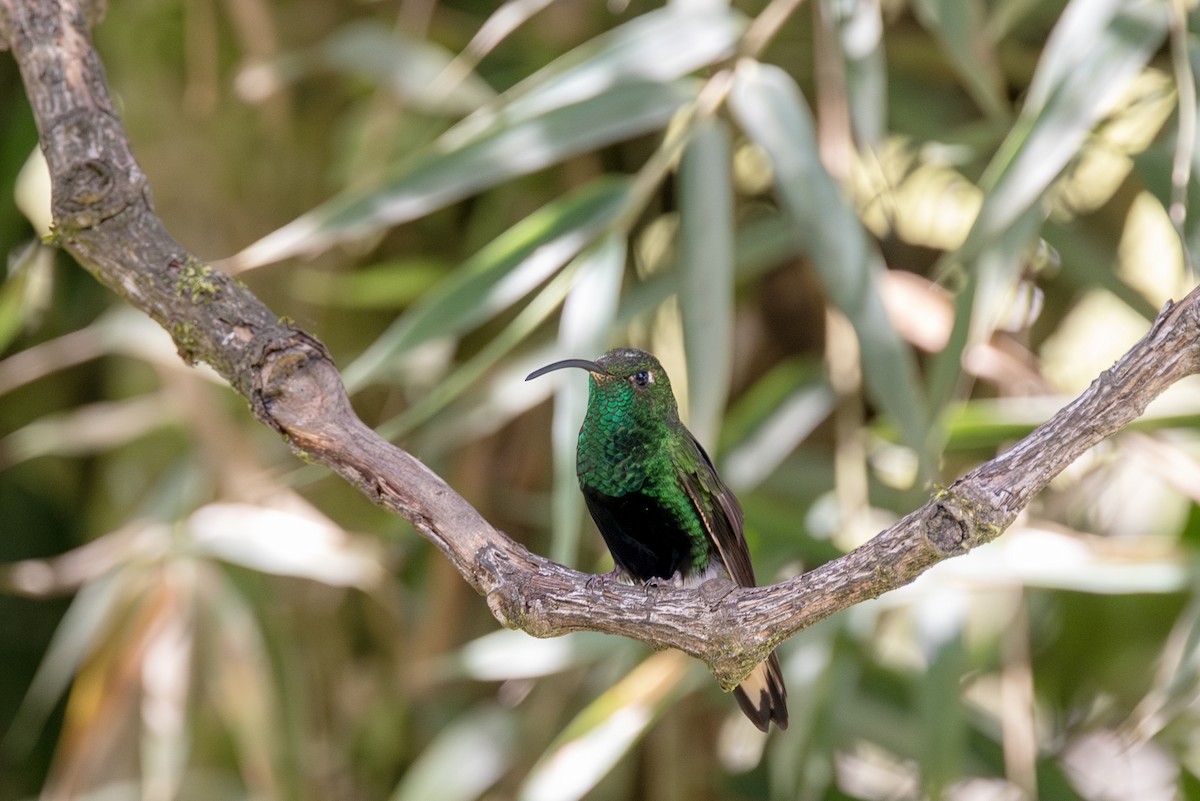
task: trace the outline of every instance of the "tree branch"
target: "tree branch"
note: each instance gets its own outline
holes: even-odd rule
[[[414,457],[380,438],[356,416],[330,355],[319,341],[276,316],[242,285],[188,253],[170,237],[153,210],[147,179],[138,167],[109,98],[101,62],[89,39],[89,16],[102,6],[73,0],[0,0],[0,47],[11,48],[22,74],[51,173],[56,240],[99,280],[168,329],[184,360],[209,362],[249,402],[256,416],[283,436],[297,454],[331,468],[376,503],[402,516],[446,555],[503,624],[543,638],[577,630],[595,630],[637,638],[657,648],[676,647],[707,662],[720,683],[730,688],[777,643],[839,610],[907,584],[931,566],[997,537],[1041,489],[1084,451],[1134,420],[1166,387],[1199,369],[1200,307],[1197,291],[1163,310],[1149,333],[1082,395],[1010,450],[970,472],[893,526],[849,554],[776,586],[749,588],[713,581],[695,590],[632,587],[599,581],[538,556],[489,525],[470,504]]]

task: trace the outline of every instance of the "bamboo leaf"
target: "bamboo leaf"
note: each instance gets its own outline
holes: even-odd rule
[[[914,5],[914,10],[922,25],[934,34],[972,97],[989,117],[1004,119],[1009,116],[1004,74],[998,61],[993,42],[990,38],[984,24],[986,10],[981,0],[918,0]]]
[[[745,16],[728,8],[688,10],[675,5],[641,15],[584,43],[511,88],[494,105],[481,110],[447,132],[444,139],[447,144],[465,143],[493,127],[535,118],[553,110],[593,98],[622,84],[644,82],[667,83],[731,56],[746,25]]]
[[[1051,183],[1077,153],[1094,126],[1112,110],[1127,86],[1158,48],[1166,35],[1168,15],[1165,5],[1142,1],[1130,3],[1110,0],[1095,3],[1073,0],[1058,22],[1043,53],[1023,111],[980,180],[986,194],[977,217],[960,249],[944,258],[938,271],[943,275],[960,266],[969,280],[958,300],[955,330],[948,346],[937,356],[930,372],[930,404],[935,413],[953,398],[958,385],[962,354],[969,345],[989,337],[1023,265],[1025,249],[1047,216],[1041,200]]]
[[[684,681],[692,666],[685,655],[676,651],[666,651],[652,655],[581,711],[536,763],[516,796],[521,801],[574,801],[585,796],[614,766],[644,734],[657,717],[692,683]]]
[[[622,234],[609,234],[579,259],[579,278],[564,302],[560,325],[559,341],[564,354],[591,358],[603,348],[618,307],[626,259],[626,240]],[[586,410],[587,384],[584,374],[567,374],[557,390],[552,432],[554,471],[552,515],[554,537],[551,558],[569,564],[576,560],[582,520],[582,499],[576,480],[576,446],[579,426]]]
[[[714,443],[727,400],[732,373],[735,250],[733,189],[731,168],[732,152],[731,136],[725,124],[718,121],[703,125],[694,135],[684,153],[679,169],[681,305],[687,361],[689,427],[701,442]]]
[[[824,0],[825,13],[838,39],[846,73],[847,97],[855,136],[869,147],[880,147],[887,133],[888,113],[888,66],[883,47],[884,24],[880,3],[859,3],[843,4]]]
[[[1,743],[7,752],[21,754],[33,746],[55,705],[67,690],[74,676],[91,653],[103,642],[106,635],[128,609],[131,600],[145,580],[144,571],[136,567],[124,566],[90,581],[81,587],[55,632],[48,647]],[[157,536],[166,532],[156,530],[147,536]]]
[[[774,165],[776,191],[802,249],[808,254],[821,278],[831,302],[849,318],[860,341],[865,386],[872,400],[898,422],[907,443],[924,452],[924,405],[911,349],[901,340],[888,321],[879,290],[879,278],[885,267],[849,202],[820,163],[812,118],[793,80],[779,68],[744,60],[739,66],[729,106],[746,133],[768,153]]]
[[[682,105],[694,97],[697,85],[689,80],[669,84],[642,82],[620,84],[600,95],[569,106],[552,109],[536,117],[488,129],[476,138],[448,149],[444,142],[436,142],[398,175],[371,189],[345,192],[254,243],[230,259],[230,270],[243,270],[292,257],[319,253],[342,241],[365,236],[424,215],[511,178],[531,173],[574,155],[662,128]]]
[[[389,438],[401,436],[440,412],[482,377],[484,373],[497,365],[504,356],[532,334],[534,330],[553,314],[565,300],[582,269],[589,267],[597,252],[606,246],[604,242],[581,254],[552,278],[506,326],[477,353],[437,384],[435,388],[407,411],[379,427],[379,435]]]
[[[409,103],[436,113],[462,114],[471,112],[495,98],[496,92],[474,72],[461,73],[453,85],[438,84],[436,80],[453,61],[453,53],[429,40],[415,38],[371,20],[358,20],[343,26],[323,41],[310,56],[316,64],[343,71],[367,75]]]
[[[595,181],[547,205],[514,226],[480,251],[403,315],[343,371],[346,385],[352,392],[374,380],[405,351],[434,339],[458,335],[510,308],[586,247],[604,227],[615,219],[628,196],[628,180],[606,178]]]
[[[1078,150],[1094,126],[1112,110],[1127,85],[1155,52],[1166,36],[1167,10],[1162,4],[1143,1],[1128,3],[1112,0],[1096,3],[1073,0],[1050,38],[1020,116],[980,180],[986,194],[976,221],[957,256],[967,261],[1008,229],[1040,196]]]
[[[514,711],[500,707],[485,705],[467,711],[442,730],[411,766],[391,797],[391,801],[424,801],[435,798],[441,801],[470,801],[479,797],[505,773],[514,758],[518,732]]]

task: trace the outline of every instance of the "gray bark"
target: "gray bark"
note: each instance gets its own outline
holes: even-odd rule
[[[102,65],[88,31],[103,4],[78,0],[0,0],[0,48],[10,49],[19,66],[52,176],[55,240],[100,281],[169,330],[184,360],[210,363],[250,404],[257,418],[280,433],[300,457],[329,467],[373,501],[403,517],[447,556],[502,624],[543,638],[577,630],[602,631],[639,639],[657,648],[675,647],[705,661],[725,688],[731,688],[778,643],[839,610],[907,584],[935,564],[998,537],[1038,492],[1083,452],[1131,422],[1169,385],[1197,371],[1199,322],[1197,291],[1162,310],[1150,332],[1074,401],[1016,445],[937,492],[928,502],[854,551],[791,580],[770,587],[742,588],[712,581],[698,589],[632,587],[603,582],[532,553],[495,528],[447,484],[408,453],[380,438],[356,416],[326,347],[264,306],[246,287],[188,253],[171,238],[154,211],[147,179],[136,163],[108,93]]]

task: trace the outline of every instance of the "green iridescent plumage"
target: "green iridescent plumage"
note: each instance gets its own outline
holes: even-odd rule
[[[709,457],[679,419],[675,398],[665,371],[653,355],[636,349],[616,349],[593,361],[574,359],[554,363],[530,374],[529,379],[563,367],[579,367],[590,372],[589,405],[579,435],[576,460],[579,482],[590,512],[616,563],[615,573],[641,582],[660,580],[693,587],[711,578],[726,577],[743,586],[754,586],[755,577],[744,538],[742,512],[735,497],[718,476]],[[780,729],[787,726],[786,694],[777,658],[772,654],[734,691],[742,710],[764,732],[773,720]]]

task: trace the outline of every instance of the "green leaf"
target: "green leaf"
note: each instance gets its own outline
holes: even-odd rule
[[[382,578],[381,559],[376,540],[355,538],[314,511],[303,509],[290,510],[238,503],[212,503],[199,508],[188,519],[186,529],[196,554],[214,558],[262,572],[306,578],[333,586],[356,586],[367,589],[377,585]]]
[[[722,448],[721,472],[731,487],[740,492],[755,488],[782,463],[832,411],[836,397],[821,371],[811,365],[790,361],[778,366],[756,381],[731,410]]]
[[[917,703],[924,724],[920,727],[924,735],[920,756],[922,781],[932,797],[937,798],[962,772],[966,742],[967,728],[961,697],[960,678],[970,667],[963,640],[968,608],[966,594],[952,590],[931,593],[915,606],[917,639],[924,656],[925,668],[917,685]]]
[[[1157,145],[1133,156],[1135,168],[1146,189],[1156,197],[1165,209],[1170,210],[1173,200],[1172,176],[1174,155],[1166,145]],[[1200,207],[1200,165],[1194,161],[1184,200],[1186,211],[1183,231],[1185,252],[1192,254],[1194,259],[1200,252],[1200,213],[1195,213]],[[1144,313],[1145,300],[1115,275],[1103,277],[1121,288],[1108,287],[1128,301],[1126,293],[1135,297],[1134,303],[1140,302],[1141,306],[1134,306]],[[1200,52],[1193,51],[1193,69],[1200,71]],[[1150,308],[1148,319],[1153,319],[1156,309]],[[1195,151],[1200,155],[1200,146]]]
[[[601,178],[541,208],[486,246],[397,320],[344,371],[344,382],[352,392],[377,379],[389,364],[411,348],[437,338],[458,335],[512,307],[587,246],[617,216],[628,196],[629,182],[625,179]]]
[[[423,216],[511,178],[537,171],[574,155],[663,128],[680,107],[695,97],[696,84],[693,80],[666,84],[642,82],[621,84],[596,97],[508,125],[490,128],[478,137],[449,149],[440,140],[421,153],[408,168],[376,188],[343,193],[254,243],[231,259],[230,269],[242,270],[300,255],[315,255],[342,241],[374,234],[388,227]]]
[[[436,385],[433,390],[405,412],[379,427],[378,432],[385,438],[399,437],[427,421],[455,400],[547,320],[565,300],[581,271],[588,269],[605,250],[611,247],[608,240],[603,240],[592,248],[585,251],[557,273],[501,331],[489,340],[483,348]]]
[[[45,456],[74,456],[105,451],[145,436],[151,432],[178,422],[178,411],[171,409],[158,393],[150,393],[119,400],[98,402],[74,407],[62,412],[51,412],[0,438],[0,447],[4,452],[6,464],[11,465]]]
[[[438,82],[453,60],[453,53],[429,40],[415,38],[371,20],[356,20],[342,27],[323,40],[314,54],[318,62],[332,69],[366,75],[407,102],[423,109],[437,113],[461,114],[471,112],[495,98],[496,92],[474,72],[461,73],[452,84]]]
[[[514,711],[494,705],[482,705],[465,712],[444,728],[409,768],[403,779],[390,797],[391,801],[425,801],[436,798],[440,801],[471,801],[478,798],[508,770],[514,758],[518,729]]]
[[[731,134],[723,121],[705,123],[695,132],[682,157],[678,178],[680,215],[679,252],[681,288],[680,301],[687,362],[688,396],[688,426],[701,442],[714,443],[727,400],[732,373],[735,248]]]
[[[880,3],[857,3],[843,4],[824,0],[826,16],[838,40],[846,74],[846,93],[855,137],[868,147],[875,148],[881,146],[888,130],[888,66],[883,47],[884,24]]]
[[[571,156],[664,127],[678,108],[695,96],[696,84],[681,77],[730,55],[746,23],[743,15],[726,9],[697,13],[670,8],[645,14],[579,47],[506,92],[495,104],[471,116],[445,134],[426,151],[416,156],[400,174],[378,187],[342,194],[253,244],[232,258],[232,269],[247,269],[298,255],[318,253],[344,240],[365,236],[392,225],[414,219],[508,179],[541,169]]]
[[[447,266],[435,260],[417,257],[392,260],[347,272],[338,273],[310,268],[297,269],[289,288],[297,299],[315,305],[355,309],[385,309],[405,306],[422,296],[448,272]]]
[[[520,801],[575,801],[585,796],[637,742],[664,710],[695,683],[693,678],[700,673],[690,659],[678,651],[664,651],[652,655],[581,711],[536,763],[516,795]]]
[[[967,91],[989,117],[1005,119],[1009,116],[1005,77],[999,63],[993,42],[985,29],[984,20],[986,9],[980,0],[916,0],[914,10],[921,24],[935,35],[944,51],[962,80]]]
[[[744,131],[768,153],[774,165],[776,191],[802,249],[808,254],[821,278],[831,302],[852,322],[860,343],[865,387],[872,400],[899,423],[906,442],[923,453],[924,431],[924,407],[913,353],[891,327],[879,292],[879,279],[885,267],[850,203],[820,163],[812,117],[793,80],[779,68],[745,60],[739,65],[729,105]]]
[[[4,352],[24,328],[35,326],[50,304],[52,291],[55,249],[35,241],[10,254],[7,275],[0,285],[0,353]]]
[[[632,653],[637,646],[630,640],[615,641],[611,636],[595,632],[573,632],[560,637],[536,638],[522,631],[500,629],[464,644],[446,664],[443,675],[450,679],[467,678],[474,681],[497,682],[518,679],[532,679],[570,671],[594,663],[611,659],[615,653],[625,649]]]
[[[129,613],[130,596],[144,580],[144,572],[140,567],[123,566],[90,581],[82,586],[54,633],[49,645],[1,743],[7,752],[21,754],[34,745],[51,711],[68,688],[73,677],[88,656],[94,651],[117,622]]]
[[[1023,267],[1025,250],[1048,213],[1042,206],[1043,195],[1071,159],[1075,157],[1094,126],[1113,109],[1126,87],[1157,49],[1166,35],[1168,15],[1166,7],[1158,3],[1073,0],[1058,22],[1045,49],[1022,113],[980,179],[986,194],[976,219],[960,249],[941,260],[938,271],[942,276],[961,268],[968,281],[958,300],[955,330],[947,347],[936,356],[930,374],[931,408],[935,413],[953,398],[958,384],[962,354],[969,345],[989,337]]]
[[[455,401],[453,409],[425,427],[422,433],[427,456],[491,432],[545,398],[545,392],[530,391],[514,395],[512,390],[514,382],[534,368],[556,357],[547,351],[543,359],[528,361],[509,376],[500,373],[490,384]],[[796,256],[798,249],[792,229],[782,217],[771,213],[739,225],[735,241],[736,275],[739,284],[749,283],[785,259]],[[654,310],[668,298],[679,293],[682,269],[673,267],[659,271],[645,282],[632,282],[626,287],[612,324],[612,330],[618,330]]]
[[[593,358],[604,347],[618,307],[626,259],[626,238],[620,234],[610,234],[578,259],[579,278],[564,302],[560,325],[559,341],[565,357]],[[571,371],[562,377],[557,394],[552,427],[552,443],[554,462],[554,487],[552,501],[553,536],[551,558],[570,565],[577,559],[583,508],[576,477],[576,448],[579,426],[586,410],[588,383],[583,371]]]
[[[267,646],[267,634],[250,601],[224,573],[202,562],[198,562],[205,572],[197,584],[203,588],[202,603],[198,608],[200,630],[212,632],[213,642],[197,672],[204,676],[205,702],[219,717],[227,730],[227,737],[241,764],[242,774],[252,776],[251,793],[275,797],[287,781],[280,763],[280,755],[289,746],[289,738],[285,736],[287,719],[280,712],[280,687]]]
[[[612,30],[594,37],[508,90],[494,107],[483,109],[448,131],[444,138],[447,143],[467,142],[489,129],[535,118],[553,110],[593,98],[624,84],[645,82],[666,84],[732,55],[746,24],[743,14],[726,8],[688,10],[677,6],[670,6],[640,15]]]
[[[981,398],[951,405],[946,412],[946,447],[948,451],[993,451],[1027,435],[1058,412],[1071,400],[1058,394],[1033,397],[1003,398]],[[1128,426],[1127,431],[1156,432],[1200,427],[1200,400],[1187,392],[1166,394],[1150,406],[1146,413]],[[895,438],[895,431],[887,426],[875,427],[875,433],[886,439]]]
[[[1113,109],[1126,86],[1160,46],[1166,34],[1168,14],[1163,4],[1144,2],[1073,0],[1050,37],[1020,116],[980,180],[986,194],[975,223],[958,253],[958,259],[970,260],[1016,222],[1029,207],[1037,203],[1048,186],[1075,155],[1094,126]]]

